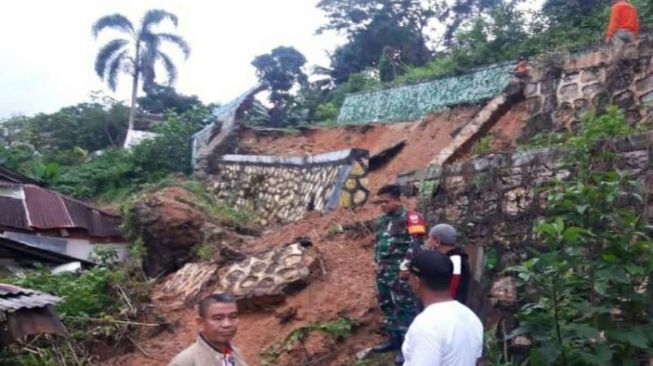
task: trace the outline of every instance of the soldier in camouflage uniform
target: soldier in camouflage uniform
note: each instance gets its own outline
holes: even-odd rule
[[[376,203],[380,205],[384,215],[378,219],[377,223],[375,253],[376,276],[379,304],[384,316],[385,328],[390,340],[389,342],[376,346],[373,350],[377,352],[384,352],[392,350],[399,350],[408,327],[417,314],[416,300],[407,282],[400,278],[401,267],[409,260],[415,250],[421,246],[425,230],[424,222],[420,215],[415,212],[409,212],[402,206],[399,187],[395,185],[388,185],[380,189],[377,195]],[[403,364],[403,358],[400,351],[395,360],[397,364]]]

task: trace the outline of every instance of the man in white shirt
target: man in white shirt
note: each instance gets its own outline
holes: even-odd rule
[[[402,350],[405,359],[404,366],[475,366],[482,355],[483,345],[483,325],[477,316],[468,308],[452,298],[449,289],[453,266],[448,256],[442,253],[434,251],[420,251],[411,261],[409,268],[409,282],[412,290],[425,306],[424,311],[417,316],[410,326],[406,335]]]

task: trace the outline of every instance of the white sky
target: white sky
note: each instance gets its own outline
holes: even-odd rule
[[[325,22],[323,15],[315,6],[317,0],[68,0],[22,0],[18,1],[3,1],[0,15],[0,119],[16,114],[32,114],[40,112],[53,112],[62,107],[89,100],[90,91],[102,90],[115,98],[128,101],[130,82],[127,76],[120,78],[117,92],[112,94],[94,72],[94,62],[97,51],[108,40],[116,36],[109,31],[97,40],[91,36],[91,26],[99,17],[117,12],[126,16],[134,23],[138,23],[147,9],[160,8],[176,14],[179,19],[177,33],[184,37],[191,46],[191,57],[185,62],[178,51],[169,51],[176,61],[178,72],[177,90],[183,94],[198,95],[203,102],[228,102],[257,82],[254,69],[250,64],[254,57],[267,52],[280,45],[295,47],[307,57],[309,65],[329,66],[326,50],[332,50],[341,40],[334,34],[314,36],[315,30]]]
[[[319,36],[314,35],[316,29],[327,21],[315,5],[318,0],[22,0],[2,2],[0,19],[0,119],[19,114],[51,113],[65,106],[88,101],[91,91],[102,90],[108,95],[120,100],[129,101],[130,79],[125,75],[119,80],[117,92],[112,94],[94,72],[94,62],[97,51],[110,39],[117,36],[109,31],[96,40],[91,36],[91,26],[101,16],[117,13],[125,15],[136,25],[147,10],[156,8],[166,10],[179,16],[179,25],[176,32],[185,38],[192,48],[190,57],[186,62],[175,49],[169,52],[178,66],[178,80],[175,86],[180,93],[199,96],[203,102],[227,102],[252,86],[256,81],[254,69],[250,64],[255,56],[268,52],[279,45],[295,47],[307,57],[309,66],[317,65],[328,66],[329,62],[326,52],[334,49],[344,39],[332,33]],[[542,0],[526,1],[528,7],[537,8]]]

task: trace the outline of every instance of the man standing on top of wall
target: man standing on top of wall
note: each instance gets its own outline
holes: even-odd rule
[[[379,352],[399,350],[407,330],[417,313],[416,300],[409,287],[407,281],[400,279],[401,264],[411,259],[414,252],[419,251],[426,233],[425,222],[419,213],[407,210],[403,207],[400,197],[400,188],[396,185],[386,185],[378,191],[375,203],[379,205],[384,214],[377,222],[375,253],[376,277],[379,304],[384,316],[385,328],[389,338],[389,342],[374,347],[372,351]],[[399,365],[403,364],[403,357],[400,351],[395,358],[395,363]]]
[[[619,50],[626,44],[635,42],[639,36],[639,21],[636,8],[628,1],[624,0],[613,0],[610,19],[605,39],[607,43],[611,43],[616,46]]]

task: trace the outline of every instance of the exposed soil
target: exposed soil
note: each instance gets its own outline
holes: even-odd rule
[[[517,140],[521,137],[523,128],[529,117],[525,101],[516,104],[505,114],[504,114],[488,132],[486,136],[491,136],[490,150],[486,154],[509,152],[515,149]],[[474,148],[475,144],[470,144],[471,148],[467,151],[461,152],[456,162],[469,161],[478,157],[475,153]]]
[[[289,243],[299,237],[308,237],[323,256],[327,274],[319,273],[305,289],[286,299],[285,303],[272,311],[243,313],[235,342],[252,366],[262,365],[262,353],[271,346],[284,341],[293,331],[304,325],[334,321],[344,316],[360,324],[345,341],[337,345],[323,334],[310,334],[288,352],[282,354],[270,365],[354,365],[355,354],[384,339],[380,333],[380,312],[377,307],[374,280],[374,267],[372,255],[373,233],[362,224],[341,232],[342,226],[370,221],[380,214],[377,207],[369,204],[355,211],[341,210],[325,215],[314,212],[297,222],[282,226],[269,228],[258,237],[239,249],[252,253]],[[432,116],[427,116],[419,123],[398,123],[368,126],[310,130],[298,135],[261,135],[249,130],[242,132],[240,153],[279,155],[306,155],[348,148],[365,148],[373,155],[406,139],[406,144],[399,154],[380,168],[370,173],[370,188],[373,193],[382,185],[394,181],[397,174],[424,168],[451,139],[451,133],[472,118],[479,107],[461,107]],[[110,360],[106,365],[165,365],[174,355],[193,342],[196,336],[195,318],[197,310],[188,308],[173,310],[167,303],[155,302],[156,306],[164,311],[167,320],[177,325],[172,329],[151,337],[141,336],[137,341],[142,350]],[[492,131],[496,136],[493,149],[510,148],[522,125],[524,112],[521,105],[499,121]],[[414,208],[415,200],[406,200],[406,206]]]
[[[370,174],[370,188],[373,193],[383,185],[394,181],[398,174],[426,167],[451,140],[451,133],[459,127],[471,120],[481,107],[475,106],[453,108],[435,115],[425,116],[420,123],[396,123],[334,128],[312,129],[297,135],[261,135],[247,130],[241,134],[240,153],[272,155],[307,155],[351,148],[360,148],[370,151],[370,155],[374,155],[404,140],[407,142],[402,151],[386,165]]]
[[[331,231],[335,222],[340,225],[373,219],[378,213],[371,207],[356,212],[340,211],[328,215],[312,214],[304,220],[262,233],[262,238],[253,242],[250,250],[254,252],[290,242],[297,237],[309,237],[324,257],[326,276],[321,274],[306,288],[294,296],[288,297],[285,303],[273,312],[244,313],[241,317],[240,329],[235,341],[251,365],[261,365],[261,352],[271,345],[283,341],[295,328],[312,323],[334,321],[341,317],[347,317],[359,323],[360,327],[345,343],[338,345],[338,352],[332,355],[331,365],[343,365],[357,352],[382,339],[380,335],[373,335],[378,327],[380,315],[376,307],[376,298],[373,281],[374,269],[371,249],[373,237],[370,231],[346,232],[329,238],[325,233]],[[107,365],[162,365],[194,340],[196,334],[194,309],[187,309],[166,311],[169,305],[165,303],[154,303],[165,311],[167,320],[178,324],[173,333],[165,332],[144,341],[140,346],[152,357],[147,357],[141,353],[134,353],[111,360]],[[289,322],[283,324],[276,315],[294,308],[298,311]],[[316,347],[328,350],[319,356],[328,356],[332,349],[319,342],[313,342]],[[313,347],[309,342],[306,347]]]

